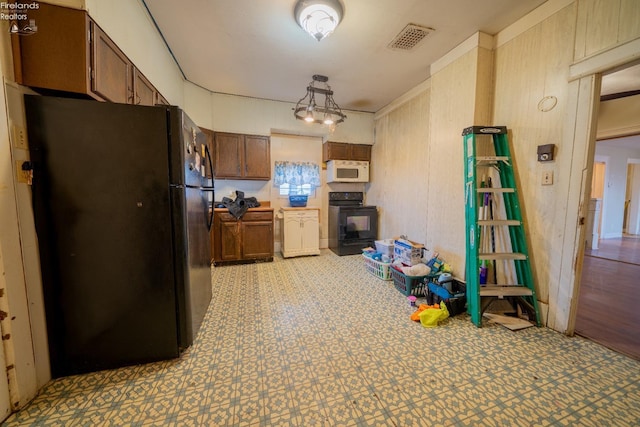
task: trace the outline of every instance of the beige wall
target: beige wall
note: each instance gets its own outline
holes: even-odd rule
[[[454,267],[454,275],[464,277],[465,242],[464,229],[464,194],[461,133],[464,128],[476,124],[488,124],[490,120],[492,65],[492,52],[485,47],[492,39],[478,33],[468,40],[459,50],[455,58],[445,58],[435,65],[436,71],[430,79],[414,96],[395,108],[376,116],[376,142],[372,150],[372,181],[368,188],[369,202],[381,206],[380,237],[387,238],[405,234],[410,239],[424,244],[430,252],[437,252]]]
[[[492,49],[482,37],[467,42],[478,46],[452,52],[433,67],[428,89],[423,88],[419,98],[428,100],[429,108],[421,106],[419,99],[403,97],[398,101],[402,106],[376,115],[376,142],[373,148],[373,169],[384,165],[384,171],[376,172],[369,191],[384,207],[382,221],[383,237],[404,233],[438,251],[453,265],[455,275],[464,276],[464,221],[461,132],[466,125],[507,125],[519,184],[532,261],[544,320],[551,327],[562,332],[571,332],[571,310],[576,290],[575,280],[580,268],[580,257],[578,217],[583,211],[584,182],[590,182],[588,165],[593,155],[593,147],[589,144],[595,137],[592,119],[597,109],[591,105],[596,96],[600,81],[593,74],[639,57],[634,47],[640,35],[640,4],[635,0],[551,0],[494,37]],[[406,154],[426,162],[414,185],[403,186],[393,177],[406,175]],[[549,163],[537,163],[536,151],[538,144],[556,144],[556,160]],[[554,185],[541,187],[541,174],[546,171],[554,172]],[[478,103],[484,99],[493,103],[493,108]],[[428,201],[411,197],[417,193]],[[387,203],[388,199],[405,203]]]
[[[376,120],[376,142],[372,148],[371,183],[367,185],[368,203],[379,207],[379,238],[389,238],[403,234],[412,240],[424,243],[427,232],[427,223],[428,169],[429,119],[430,90],[427,89],[390,113]]]
[[[568,91],[568,68],[572,61],[572,52],[576,5],[570,5],[496,49],[496,71],[494,123],[507,125],[510,130],[510,139],[521,199],[534,275],[537,283],[538,299],[545,305],[549,303],[549,280],[558,280],[561,247],[567,225],[562,206],[568,199],[568,174],[573,160],[570,148],[562,139]],[[555,158],[554,162],[542,163],[537,161],[537,145],[556,144]],[[554,185],[541,186],[541,176],[544,171],[554,172]],[[546,111],[553,102],[558,102],[552,110]]]

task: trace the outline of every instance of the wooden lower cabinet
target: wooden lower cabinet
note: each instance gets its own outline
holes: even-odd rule
[[[214,221],[212,232],[213,264],[265,261],[273,261],[273,233],[274,228],[273,209],[248,210],[240,219],[236,219],[225,209],[215,209],[214,214]]]

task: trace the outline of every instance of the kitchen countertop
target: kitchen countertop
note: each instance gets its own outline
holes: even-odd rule
[[[284,211],[288,211],[307,210],[320,210],[320,207],[312,206],[307,206],[305,207],[281,207],[280,210]]]
[[[259,212],[263,211],[266,212],[275,210],[272,207],[268,206],[259,206],[261,207],[249,208],[248,211],[251,212]],[[214,208],[214,212],[228,212],[228,208]]]

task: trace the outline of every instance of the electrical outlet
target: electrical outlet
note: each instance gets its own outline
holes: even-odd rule
[[[30,171],[28,170],[23,170],[22,168],[22,164],[26,161],[22,160],[18,160],[14,163],[16,163],[16,165],[17,183],[24,183],[28,184],[30,180]]]
[[[28,149],[27,144],[26,130],[24,127],[13,124],[12,127],[13,139],[13,143],[16,148],[24,149]]]
[[[542,175],[542,185],[552,185],[553,183],[553,171],[544,171]]]

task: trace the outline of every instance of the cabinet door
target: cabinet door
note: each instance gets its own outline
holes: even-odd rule
[[[351,160],[351,154],[349,144],[345,143],[331,142],[326,142],[323,146],[323,161],[332,160]]]
[[[133,99],[133,103],[137,105],[144,105],[151,106],[155,105],[156,91],[153,85],[135,68],[133,68],[134,82],[133,89],[134,95]]]
[[[34,3],[40,7],[28,11],[29,18],[34,19],[40,30],[38,34],[27,37],[16,34],[11,35],[13,47],[12,51],[16,83],[27,86],[84,94],[91,93],[90,76],[91,57],[89,36],[90,32],[90,20],[86,11],[56,6],[42,2]],[[10,4],[15,4],[20,2],[6,2]]]
[[[219,221],[219,236],[220,260],[224,261],[241,260],[241,237],[240,222],[236,221]]]
[[[302,248],[302,235],[301,226],[302,222],[300,216],[296,213],[291,213],[287,212],[284,214],[283,225],[283,256],[287,257],[291,254],[299,252]]]
[[[351,144],[351,160],[362,161],[370,161],[371,157],[371,146],[363,144]]]
[[[273,221],[242,221],[241,225],[242,229],[243,252],[241,257],[244,259],[263,258],[273,258]]]
[[[270,156],[270,142],[269,137],[262,136],[244,135],[244,169],[241,173],[245,179],[260,179],[269,180],[271,175]]]
[[[214,138],[215,151],[214,158],[215,160],[214,167],[215,178],[241,178],[242,151],[243,145],[243,135],[217,132]]]
[[[301,245],[303,250],[307,253],[319,253],[319,230],[318,211],[308,211],[301,219]]]
[[[131,103],[132,99],[132,75],[131,77],[132,64],[124,54],[113,42],[94,22],[91,23],[92,35],[92,67],[93,71],[92,86],[92,91],[108,101],[120,103]]]

